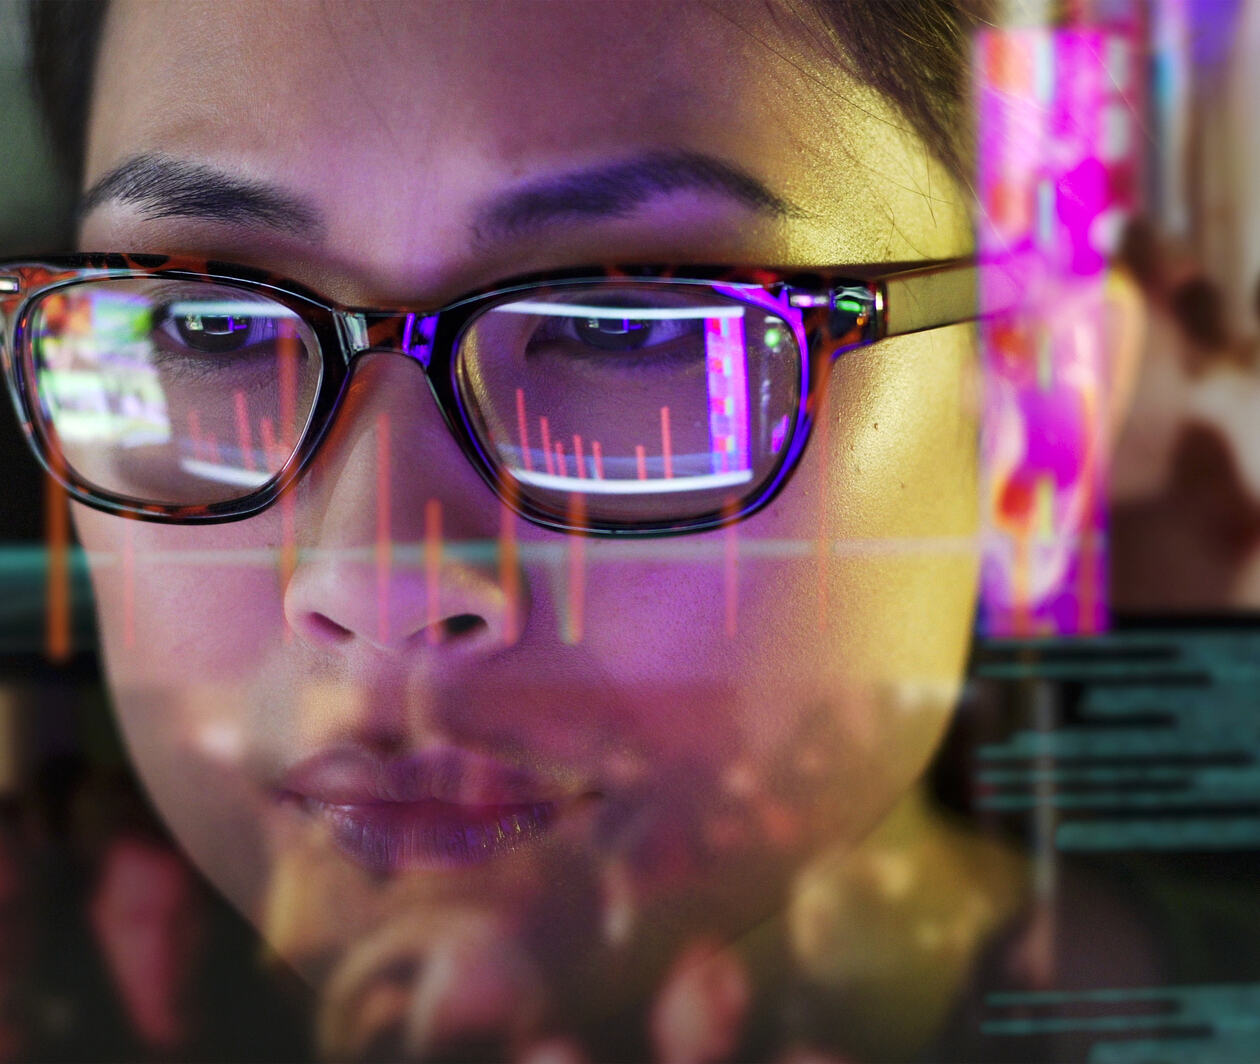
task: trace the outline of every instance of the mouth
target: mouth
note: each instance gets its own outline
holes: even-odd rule
[[[400,758],[382,758],[361,749],[337,749],[300,764],[286,775],[274,792],[280,805],[323,827],[339,852],[377,875],[416,870],[458,869],[501,858],[543,838],[562,814],[584,796],[490,758],[459,749],[435,749]]]
[[[428,869],[453,869],[481,863],[505,855],[541,838],[555,821],[558,811],[557,803],[462,805],[438,801],[334,803],[293,795],[286,798],[299,807],[303,814],[325,825],[335,846],[346,856],[373,872],[384,873]]]

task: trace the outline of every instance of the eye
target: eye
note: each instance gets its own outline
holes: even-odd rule
[[[547,318],[531,338],[531,346],[558,342],[600,352],[619,353],[646,351],[663,346],[699,331],[704,323],[693,316],[675,319],[657,317],[647,318],[633,317],[633,308],[625,308],[626,316],[602,314],[598,317],[559,316]]]
[[[168,303],[157,314],[157,329],[164,337],[193,352],[208,354],[222,354],[235,352],[275,339],[277,334],[277,318],[267,305],[260,304],[255,313],[250,307],[217,307],[192,301]]]
[[[596,349],[615,352],[634,351],[661,345],[685,335],[694,328],[695,321],[670,321],[602,317],[582,319],[558,319],[570,334],[569,338]]]

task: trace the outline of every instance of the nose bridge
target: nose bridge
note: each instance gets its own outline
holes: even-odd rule
[[[418,361],[427,373],[432,360],[434,336],[436,331],[437,314],[427,315],[409,311],[399,311],[368,308],[351,308],[338,313],[337,319],[349,360],[366,351],[397,353]]]
[[[429,643],[487,650],[501,645],[514,622],[492,567],[444,549],[443,541],[477,543],[494,534],[500,520],[496,509],[488,507],[485,489],[423,397],[432,390],[395,360],[375,357],[396,352],[421,360],[414,347],[386,344],[357,346],[351,355],[372,354],[354,365],[341,413],[320,455],[305,503],[310,552],[292,572],[285,595],[285,611],[296,633],[316,646],[371,647],[390,652]],[[386,325],[401,342],[407,322],[392,316]]]

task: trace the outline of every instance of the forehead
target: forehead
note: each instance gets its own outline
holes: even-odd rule
[[[155,151],[206,160],[300,190],[329,214],[332,244],[370,243],[378,257],[417,259],[426,240],[438,245],[459,239],[463,208],[507,183],[561,168],[573,169],[636,152],[684,149],[738,162],[814,219],[847,215],[829,250],[784,248],[785,259],[839,262],[865,260],[864,246],[886,244],[892,229],[916,231],[921,244],[886,257],[954,254],[958,247],[924,248],[920,241],[942,206],[915,192],[948,185],[886,105],[808,52],[806,34],[785,31],[762,0],[728,0],[720,5],[664,0],[522,0],[444,3],[234,2],[151,3],[114,0],[106,23],[88,151],[88,182],[133,153]],[[887,206],[890,188],[911,189],[893,213]]]

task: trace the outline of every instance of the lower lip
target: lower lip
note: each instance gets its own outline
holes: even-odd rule
[[[458,805],[429,800],[410,803],[392,802],[349,804],[332,804],[309,799],[298,799],[300,807],[329,826],[332,840],[341,852],[371,871],[383,873],[408,870],[468,867],[505,855],[543,837],[558,814],[555,803],[472,806]]]

